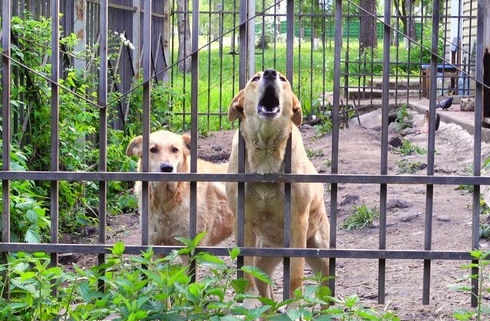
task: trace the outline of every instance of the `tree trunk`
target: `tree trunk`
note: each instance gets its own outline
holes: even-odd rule
[[[377,41],[376,16],[376,0],[360,0],[360,49],[373,48],[377,48]]]
[[[417,37],[415,29],[415,22],[412,16],[414,4],[415,0],[403,0],[401,1],[395,1],[396,6],[398,15],[403,25],[403,34],[408,36],[410,39],[417,40]],[[410,42],[408,40],[407,45],[410,46]]]
[[[177,9],[178,31],[179,42],[178,57],[178,68],[183,72],[188,74],[191,70],[191,59],[192,45],[190,21],[190,11],[188,10],[189,4],[188,0],[177,0]]]
[[[417,34],[416,36],[415,25],[414,20],[412,14],[413,14],[413,10],[414,0],[406,0],[405,5],[405,12],[407,17],[406,20],[406,29],[405,31],[407,35],[410,39],[416,40]]]

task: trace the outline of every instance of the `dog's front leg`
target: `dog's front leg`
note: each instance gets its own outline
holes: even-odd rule
[[[244,247],[248,248],[252,248],[257,246],[257,238],[255,232],[250,228],[246,227],[251,225],[246,223],[244,231]],[[246,274],[245,276],[248,282],[246,289],[247,293],[256,293],[256,287],[255,278],[250,275],[251,274]],[[244,256],[244,264],[247,266],[256,266],[256,258],[251,256]]]
[[[299,212],[291,213],[291,248],[306,248],[306,244],[308,224],[308,218],[306,210],[305,212]],[[289,290],[291,299],[294,297],[294,291],[299,288],[302,291],[304,273],[305,257],[295,257],[291,258],[290,265],[290,288]]]
[[[261,243],[257,239],[256,234],[250,229],[245,228],[244,233],[244,246],[248,248],[259,246]],[[246,292],[254,296],[259,296],[259,290],[257,286],[257,282],[253,276],[247,273],[245,276],[247,283]],[[243,306],[248,309],[252,309],[260,306],[260,302],[257,300],[252,298],[248,298],[243,301]],[[244,259],[244,264],[247,266],[256,266],[257,257],[245,256]]]

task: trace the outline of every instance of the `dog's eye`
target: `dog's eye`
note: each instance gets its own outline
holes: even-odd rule
[[[254,76],[251,80],[252,82],[260,80],[260,76]]]
[[[158,148],[156,147],[151,147],[150,149],[150,153],[158,153]]]
[[[172,147],[171,149],[172,153],[176,153],[180,151],[179,150],[177,147]]]
[[[286,82],[287,80],[284,76],[280,75],[279,77],[281,81]]]

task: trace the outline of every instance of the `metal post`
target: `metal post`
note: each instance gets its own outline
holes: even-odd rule
[[[103,172],[107,170],[107,89],[108,83],[107,79],[108,73],[108,9],[109,4],[107,0],[102,0],[100,3],[100,11],[99,15],[100,27],[100,60],[99,77],[98,102],[100,115],[99,124],[99,171]],[[98,210],[99,220],[99,229],[98,242],[101,244],[105,244],[106,232],[106,214],[107,192],[107,181],[99,181],[99,206]],[[98,261],[99,265],[105,262],[105,254],[98,254]]]
[[[383,52],[383,61],[382,108],[382,123],[381,146],[381,152],[380,175],[386,175],[388,170],[388,119],[390,108],[389,102],[390,66],[390,38],[391,30],[390,26],[391,8],[391,0],[385,0],[384,23]],[[380,214],[379,249],[386,249],[386,214],[387,192],[387,184],[380,184]],[[378,259],[378,304],[385,304],[385,289],[386,259]]]
[[[141,163],[142,165],[142,172],[149,172],[149,138],[150,132],[151,92],[151,36],[146,36],[143,41],[142,65],[143,73],[143,118],[142,122],[143,132],[143,143]],[[148,182],[144,181],[142,183],[142,201],[141,218],[142,240],[142,245],[148,245],[149,241],[148,228],[148,209],[149,205],[148,188]],[[143,26],[143,33],[148,35],[151,31],[151,24],[152,0],[144,1]]]
[[[342,51],[342,35],[343,31],[342,24],[342,13],[343,9],[342,4],[342,0],[336,0],[335,7],[335,34],[334,57],[333,105],[332,112],[332,122],[334,125],[332,129],[332,155],[331,174],[338,174],[339,138],[339,116],[340,88],[341,64],[340,66]],[[337,226],[338,184],[336,183],[331,183],[330,194],[330,248],[335,249],[336,247]],[[330,277],[329,284],[333,297],[335,294],[335,280],[336,258],[329,258],[329,273]]]
[[[2,171],[8,171],[10,167],[11,127],[10,128],[11,122],[10,123],[11,116],[10,110],[11,80],[12,75],[11,70],[10,54],[11,50],[10,42],[11,43],[11,0],[2,0],[2,65],[1,71],[2,75],[1,79],[2,91]],[[3,205],[2,210],[2,242],[10,242],[10,180],[2,180],[2,201]]]
[[[51,161],[50,170],[54,172],[59,171],[59,89],[58,87],[60,71],[60,51],[59,40],[60,36],[59,27],[59,0],[51,0],[52,31],[51,46],[51,131]],[[59,184],[57,180],[51,181],[50,194],[51,237],[51,243],[58,243],[59,199]],[[58,262],[58,257],[57,253],[51,253],[51,265],[56,266]]]

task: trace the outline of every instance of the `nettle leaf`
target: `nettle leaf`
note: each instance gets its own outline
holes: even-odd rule
[[[24,237],[25,242],[30,243],[40,243],[41,239],[39,232],[32,229],[28,229]]]
[[[34,207],[35,201],[31,199],[26,199],[26,200],[22,202],[19,202],[14,206],[18,209],[25,211],[32,209]]]
[[[226,267],[226,266],[223,260],[216,256],[208,253],[206,252],[200,252],[196,257],[196,261],[201,264],[204,265],[217,268],[222,268]]]
[[[36,295],[38,294],[38,290],[34,283],[33,282],[29,282],[21,281],[21,279],[19,278],[15,278],[11,280],[11,281],[14,286],[25,291],[30,294],[35,296]]]
[[[240,249],[239,247],[235,247],[230,250],[230,257],[232,260],[236,260],[240,253]]]
[[[267,284],[272,284],[272,282],[269,276],[261,270],[259,268],[250,266],[244,266],[240,269],[244,272],[249,274],[259,280]]]
[[[38,216],[39,216],[37,212],[36,211],[32,209],[28,209],[26,212],[26,216],[27,220],[31,222],[32,223],[36,223],[38,220]]]
[[[246,279],[242,278],[240,279],[235,279],[231,281],[231,285],[235,292],[240,293],[245,293],[246,288],[248,284],[248,282]]]
[[[357,314],[364,320],[379,320],[378,316],[376,315],[374,311],[367,309],[363,309],[365,310],[358,310]]]
[[[267,320],[276,321],[291,321],[296,319],[293,319],[289,316],[287,314],[283,314],[282,313],[278,314],[275,314],[269,317]],[[300,315],[297,316],[300,317]]]
[[[254,320],[259,318],[266,312],[270,309],[270,306],[269,306],[265,305],[267,306],[262,306],[257,308],[251,309],[248,311],[247,316]]]
[[[23,283],[24,282],[31,279],[35,277],[37,273],[32,271],[28,271],[23,273],[20,275],[20,279]]]
[[[115,255],[120,255],[124,254],[125,248],[125,246],[123,242],[119,241],[115,243],[112,249],[112,254]]]
[[[94,299],[98,298],[99,294],[97,290],[96,292],[90,285],[89,282],[85,281],[78,283],[78,289],[81,296],[84,301],[88,303],[88,302],[92,302]]]

